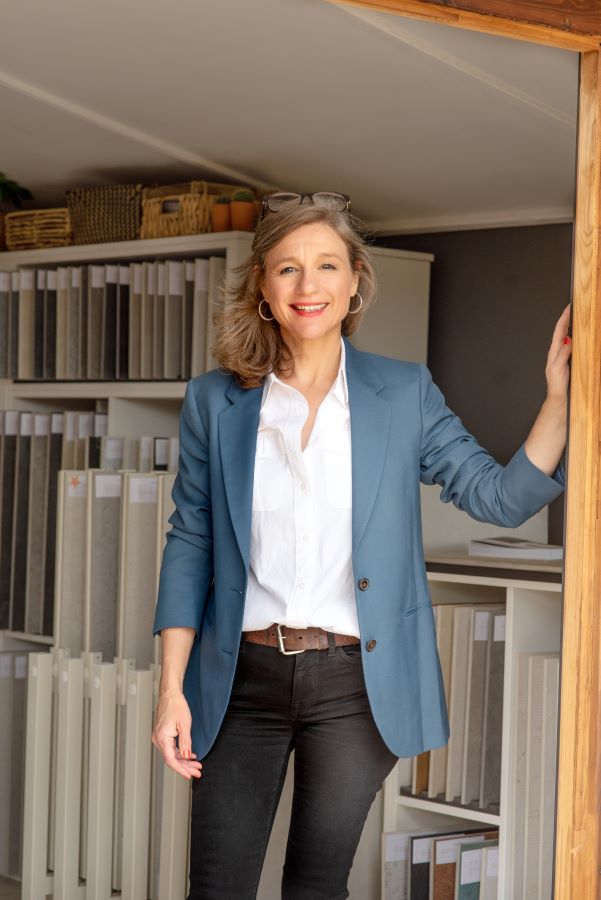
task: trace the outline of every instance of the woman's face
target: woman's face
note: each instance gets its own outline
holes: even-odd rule
[[[331,226],[323,223],[314,223],[299,227],[285,237],[266,254],[264,279],[262,285],[263,295],[270,307],[263,312],[269,316],[269,309],[279,323],[284,341],[291,347],[305,341],[319,339],[332,334],[340,335],[342,322],[348,312],[351,297],[356,293],[359,281],[359,272],[352,269],[346,244]]]

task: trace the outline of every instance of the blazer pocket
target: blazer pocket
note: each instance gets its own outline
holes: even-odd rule
[[[404,613],[404,617],[410,616],[414,614],[420,610],[432,606],[431,601],[425,601],[411,608]]]

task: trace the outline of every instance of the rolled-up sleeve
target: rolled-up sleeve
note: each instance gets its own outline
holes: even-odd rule
[[[153,635],[168,627],[194,627],[198,639],[208,593],[213,577],[213,540],[207,429],[200,418],[193,382],[188,382],[179,421],[179,466],[172,493],[175,509],[169,520],[173,530],[168,532],[161,565],[157,603],[153,626]]]
[[[423,483],[442,485],[440,499],[444,502],[451,502],[477,520],[506,527],[517,527],[562,493],[565,486],[565,473],[563,459],[551,477],[533,464],[526,454],[524,441],[504,467],[497,462],[466,429],[458,416],[449,409],[441,391],[434,383],[428,367],[420,363],[420,399],[422,419],[420,478]]]

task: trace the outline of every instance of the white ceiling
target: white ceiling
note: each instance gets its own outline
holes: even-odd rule
[[[3,0],[0,36],[0,169],[32,190],[36,206],[60,205],[66,187],[132,181],[168,183],[197,177],[250,183],[262,189],[337,189],[351,194],[354,211],[379,232],[404,232],[571,220],[573,210],[578,67],[578,54],[316,0],[158,0],[54,0],[50,3]]]

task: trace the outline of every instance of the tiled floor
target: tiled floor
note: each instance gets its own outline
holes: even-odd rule
[[[20,890],[21,886],[21,882],[0,876],[0,900],[20,900],[21,892]]]

